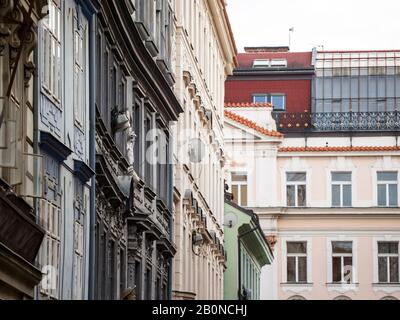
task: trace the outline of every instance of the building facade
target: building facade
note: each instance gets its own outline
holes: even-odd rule
[[[0,87],[0,299],[34,299],[34,287],[42,280],[42,273],[36,261],[36,257],[44,236],[44,231],[39,225],[34,213],[36,191],[34,186],[39,156],[34,149],[34,130],[32,119],[37,112],[37,108],[34,103],[34,82],[35,60],[33,51],[37,42],[37,24],[47,13],[46,3],[42,1],[3,1],[0,6],[0,68],[1,72]]]
[[[100,299],[170,299],[172,284],[172,258],[176,251],[173,236],[172,178],[173,174],[171,163],[172,143],[171,121],[176,121],[182,109],[173,92],[174,81],[171,55],[174,31],[173,14],[173,3],[167,0],[157,1],[100,1],[96,27],[96,155],[96,194],[95,257],[94,266],[96,275],[94,297]]]
[[[35,147],[40,155],[40,173],[36,177],[36,189],[38,194],[36,210],[39,221],[46,232],[38,258],[44,277],[36,293],[37,299],[88,299],[89,259],[90,210],[93,199],[91,194],[92,180],[94,173],[93,165],[90,161],[90,146],[94,133],[88,124],[93,120],[90,115],[90,103],[92,98],[89,84],[91,68],[90,45],[91,20],[94,12],[87,2],[68,0],[63,1],[48,0],[48,14],[39,24],[38,31],[37,62],[38,66],[37,83],[35,95],[38,108],[35,118],[30,119],[36,128]]]
[[[227,267],[224,276],[224,300],[260,300],[261,269],[264,265],[271,264],[273,260],[273,254],[259,223],[259,218],[253,211],[245,209],[232,202],[230,194],[226,194],[225,205],[225,214],[224,235],[226,247]]]
[[[174,200],[175,222],[174,238],[178,251],[174,259],[174,271],[173,294],[174,299],[223,299],[223,278],[225,263],[223,240],[224,185],[223,119],[224,83],[227,75],[231,74],[235,65],[236,49],[227,14],[224,1],[198,1],[175,0],[176,21],[175,60],[175,92],[184,111],[181,115],[174,129],[175,146],[174,151]]]
[[[238,194],[236,201],[254,210],[259,216],[262,227],[270,242],[274,247],[276,260],[272,267],[263,268],[262,277],[262,299],[400,299],[400,289],[398,285],[399,265],[398,164],[399,150],[397,142],[397,67],[396,52],[390,51],[372,52],[315,52],[315,76],[313,81],[311,113],[291,111],[274,115],[272,107],[256,105],[248,111],[242,104],[228,105],[226,112],[226,130],[225,143],[230,173],[228,177],[232,190]],[[271,130],[278,129],[280,137],[259,140],[260,127]],[[268,288],[264,284],[272,282],[274,286]],[[253,131],[251,135],[246,126]]]

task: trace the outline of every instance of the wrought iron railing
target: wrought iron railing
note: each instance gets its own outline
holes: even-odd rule
[[[400,131],[400,111],[388,111],[386,112],[336,112],[304,113],[278,113],[274,114],[278,130],[285,132],[314,131],[321,132],[348,131]]]

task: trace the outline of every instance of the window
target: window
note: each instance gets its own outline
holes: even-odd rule
[[[353,262],[352,247],[353,243],[350,241],[344,242],[346,241],[332,241],[332,278],[333,282],[344,283],[352,283],[353,279],[352,270],[353,266]]]
[[[270,60],[268,59],[257,59],[253,61],[253,68],[266,68],[270,67]]]
[[[233,201],[237,204],[241,206],[247,206],[248,204],[248,199],[247,195],[248,191],[247,180],[247,173],[232,173],[232,184],[231,188],[233,196]]]
[[[377,192],[378,196],[378,206],[391,206],[398,207],[398,172],[377,172],[378,188]]]
[[[73,299],[83,300],[84,284],[84,253],[85,243],[84,226],[86,206],[86,200],[84,195],[83,186],[82,182],[77,178],[75,179],[74,196],[74,216],[75,220],[74,227],[74,247],[73,282]]]
[[[86,36],[87,30],[86,25],[82,24],[83,19],[82,14],[79,14],[79,21],[78,18],[77,13],[75,13],[74,24],[74,65],[75,63],[74,72],[74,112],[75,120],[79,127],[83,128],[84,119],[85,111],[86,89],[86,72],[85,68],[86,64]]]
[[[46,232],[41,247],[39,257],[41,267],[44,274],[42,279],[40,288],[42,294],[52,298],[59,298],[59,285],[60,250],[61,240],[60,227],[61,213],[60,209],[49,201],[42,199],[40,207],[40,214],[39,218],[42,226]]]
[[[253,98],[253,103],[267,103],[269,102],[268,95],[254,95]]]
[[[271,103],[274,109],[274,111],[284,111],[286,108],[286,96],[283,94],[254,94],[253,97],[253,103]]]
[[[287,201],[287,207],[306,207],[306,173],[299,172],[297,173],[287,173],[287,183],[286,187]]]
[[[271,67],[274,68],[279,68],[281,67],[286,68],[287,66],[287,60],[285,59],[272,59],[271,62]]]
[[[49,2],[49,14],[43,21],[43,55],[42,82],[43,88],[47,94],[53,98],[58,104],[61,100],[61,11],[59,1],[51,0]]]
[[[399,242],[378,242],[378,273],[379,279],[378,277],[380,283],[399,283]]]
[[[287,242],[287,283],[307,283],[307,242]]]
[[[284,111],[285,109],[285,95],[271,95],[271,99],[270,101],[273,107],[274,111]]]
[[[331,177],[332,179],[332,207],[352,207],[352,186],[351,182],[352,178],[352,172],[334,172]]]

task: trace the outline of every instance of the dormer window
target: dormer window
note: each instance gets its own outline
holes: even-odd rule
[[[265,59],[261,60],[262,59],[258,59],[253,61],[253,68],[269,68],[270,66],[270,61],[269,59]]]
[[[257,59],[253,61],[253,68],[286,68],[287,66],[287,60],[285,59],[271,59],[273,60],[267,59]]]
[[[274,68],[286,68],[287,66],[287,60],[285,59],[272,59],[271,62],[271,67]]]

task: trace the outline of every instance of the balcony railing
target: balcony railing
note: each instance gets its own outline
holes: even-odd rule
[[[282,132],[302,132],[306,131],[319,132],[335,132],[340,131],[344,132],[349,131],[400,131],[400,111],[388,111],[386,112],[330,112],[310,113],[306,112],[302,113],[275,113],[274,117],[277,123],[278,130]]]

